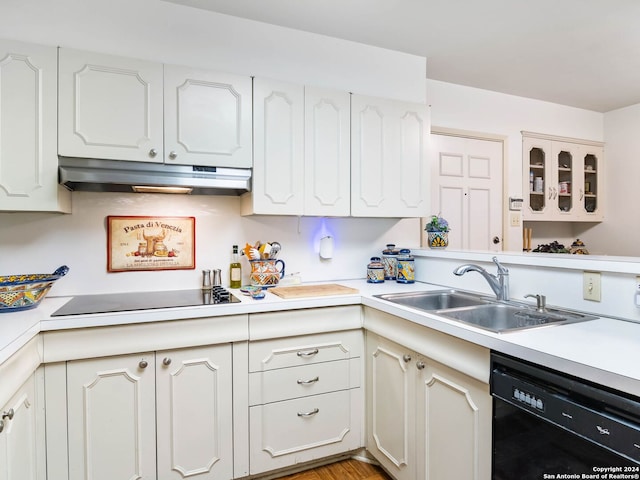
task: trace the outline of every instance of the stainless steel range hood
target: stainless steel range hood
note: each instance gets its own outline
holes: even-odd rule
[[[63,157],[59,157],[59,183],[71,190],[102,192],[134,192],[134,187],[178,187],[186,190],[180,193],[187,193],[203,195],[239,195],[251,190],[251,170],[220,167],[208,167],[177,165],[170,165],[155,163]]]

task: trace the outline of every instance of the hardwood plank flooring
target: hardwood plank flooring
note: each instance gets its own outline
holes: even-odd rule
[[[378,466],[352,459],[348,459],[331,464],[322,466],[309,470],[291,475],[281,477],[277,480],[391,480],[391,478]]]

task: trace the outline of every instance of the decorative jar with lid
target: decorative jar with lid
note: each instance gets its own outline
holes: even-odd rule
[[[385,279],[384,267],[381,261],[380,257],[371,257],[370,262],[367,267],[367,283],[383,283]]]
[[[397,275],[397,267],[398,251],[395,247],[395,244],[387,244],[386,246],[387,248],[382,251],[382,261],[384,268],[384,276],[385,280],[395,280]]]
[[[397,263],[397,276],[396,281],[399,283],[415,283],[415,263],[413,258],[409,249],[401,249],[398,256]]]

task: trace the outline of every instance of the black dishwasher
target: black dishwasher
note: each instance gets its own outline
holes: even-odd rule
[[[586,479],[640,479],[640,398],[576,378],[557,371],[494,352],[491,356],[491,393],[493,397],[493,443],[492,480]]]

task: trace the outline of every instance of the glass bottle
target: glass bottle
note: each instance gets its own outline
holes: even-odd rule
[[[230,288],[240,288],[242,283],[241,265],[239,261],[238,254],[238,246],[233,244],[232,259],[230,265],[230,285],[229,283]]]

